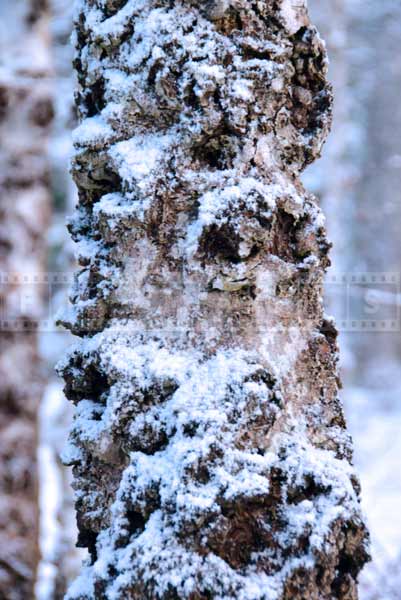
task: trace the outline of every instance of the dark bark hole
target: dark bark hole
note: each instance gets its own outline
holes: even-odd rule
[[[221,96],[219,87],[218,89],[217,87],[213,95],[214,102],[218,105],[220,105]]]
[[[95,401],[99,401],[102,395],[105,391],[109,389],[108,381],[106,375],[99,370],[95,367],[91,367],[87,375],[88,379],[91,383],[91,398]]]
[[[143,394],[143,400],[142,402],[143,406],[153,406],[165,401],[172,396],[179,387],[177,383],[172,379],[166,379],[149,388],[141,390]]]
[[[92,203],[99,201],[102,196],[110,193],[119,192],[122,190],[122,181],[119,175],[108,168],[106,166],[100,174],[98,170],[95,175],[93,172],[88,174],[88,179],[90,179],[86,196],[88,201]]]
[[[271,53],[267,51],[263,51],[254,49],[249,47],[245,47],[243,50],[242,55],[243,53],[243,58],[247,60],[257,59],[262,60],[270,60],[271,58]]]
[[[106,375],[100,371],[97,367],[92,364],[86,367],[82,367],[79,360],[74,360],[63,373],[66,383],[64,388],[64,392],[68,399],[75,403],[84,398],[89,398],[95,402],[99,403],[103,393],[109,389],[109,385]]]
[[[222,162],[222,152],[220,149],[216,148],[212,148],[204,151],[203,157],[207,164],[213,168],[214,168],[218,169]]]
[[[195,437],[199,424],[196,422],[192,421],[187,423],[183,426],[183,433],[187,436],[191,438]]]
[[[146,435],[145,439],[137,438],[129,444],[129,451],[138,451],[144,454],[149,455],[154,455],[155,453],[163,451],[167,446],[169,442],[169,439],[164,431],[155,433],[151,431],[151,436]]]
[[[337,571],[337,575],[333,582],[331,587],[334,597],[345,598],[344,592],[347,593],[350,582],[350,577],[356,579],[361,568],[361,567],[366,561],[368,557],[357,554],[353,556],[343,551],[340,555],[336,571]]]
[[[338,335],[338,332],[333,322],[326,319],[324,319],[320,328],[320,332],[324,335],[329,344],[332,349],[336,349],[336,343]]]
[[[341,574],[351,574],[354,579],[358,575],[359,569],[358,561],[355,560],[353,556],[344,553],[340,558],[338,565],[338,572]]]
[[[330,94],[326,90],[322,90],[314,97],[313,102],[313,108],[310,114],[309,122],[306,131],[307,133],[311,133],[317,128],[321,126],[321,121],[323,117],[330,111],[332,102]]]
[[[127,4],[127,0],[108,0],[106,3],[105,10],[105,14],[106,18],[108,18],[114,15]]]
[[[152,66],[149,70],[148,79],[148,85],[150,86],[154,86],[156,79],[157,74],[160,69],[160,65],[161,64],[157,63],[153,65]]]
[[[232,168],[233,163],[236,153],[235,136],[222,134],[220,136],[208,139],[201,145],[195,146],[192,150],[193,160],[199,164],[200,168],[205,168],[215,170],[223,170]],[[215,102],[219,104],[219,93],[215,94]]]
[[[310,40],[310,35],[304,35],[308,33],[309,33],[308,27],[304,26],[298,30],[293,36],[294,44],[298,41],[302,41],[307,42],[309,38]]]
[[[117,570],[114,565],[109,565],[108,568],[108,572],[109,576],[113,578],[117,576],[118,573]]]
[[[296,258],[296,225],[295,218],[290,214],[281,209],[277,213],[276,221],[272,244],[271,253],[284,260],[289,260],[295,262]]]
[[[129,510],[126,515],[128,522],[128,530],[130,535],[138,534],[144,531],[146,523],[146,521],[142,514],[136,511]]]
[[[260,214],[256,213],[255,217],[260,226],[267,230],[271,229],[272,222],[271,217],[266,217]],[[265,207],[263,206],[260,208],[264,209]]]
[[[193,592],[188,596],[188,600],[210,600],[215,596],[212,596],[212,593],[206,590],[202,590],[202,592],[198,591]],[[176,600],[176,599],[180,600],[180,599],[177,595],[172,599],[168,598],[167,600]]]
[[[196,82],[193,80],[190,85],[188,92],[186,93],[185,100],[186,104],[190,107],[195,110],[198,110],[200,106],[198,97],[195,92],[195,88]]]
[[[210,481],[210,477],[209,470],[207,466],[208,465],[200,465],[197,471],[196,475],[196,479],[202,484],[206,484]]]
[[[241,258],[239,254],[240,237],[229,224],[225,224],[219,227],[215,224],[213,224],[203,232],[199,242],[199,247],[202,253],[203,253],[209,257],[219,257],[234,263],[240,262]]]
[[[289,504],[298,504],[305,500],[310,500],[320,495],[330,493],[331,488],[323,486],[315,482],[315,480],[310,476],[305,477],[305,483],[303,487],[291,488],[288,490],[287,497]]]
[[[276,380],[267,370],[259,369],[251,375],[245,378],[244,382],[252,381],[258,383],[263,382],[269,389],[273,389],[276,384]]]
[[[213,19],[215,26],[217,30],[225,35],[229,35],[236,31],[243,31],[244,27],[239,11],[231,7],[226,11],[224,15],[218,19]],[[213,5],[217,2],[209,2],[209,11],[213,11]]]
[[[256,257],[262,248],[262,244],[254,244],[251,249],[249,254],[249,258],[253,258]]]
[[[105,83],[103,78],[99,78],[89,89],[89,90],[85,97],[85,105],[87,112],[87,117],[92,117],[101,112],[105,106]]]
[[[252,554],[268,546],[271,541],[269,530],[263,524],[264,520],[263,515],[264,509],[260,510],[257,506],[242,504],[235,507],[235,512],[230,509],[226,509],[222,507],[222,513],[227,518],[227,523],[224,531],[220,537],[217,531],[214,539],[209,539],[209,544],[214,552],[234,569],[240,569],[249,564]]]
[[[181,600],[181,598],[178,594],[176,589],[170,584],[169,584],[164,595],[165,600]],[[194,596],[194,599],[198,600],[196,596]],[[192,597],[191,600],[193,600]]]
[[[94,564],[97,559],[97,551],[96,547],[97,535],[94,531],[88,530],[79,526],[79,522],[78,525],[79,531],[77,540],[76,547],[81,548],[87,548],[91,559],[91,563]]]

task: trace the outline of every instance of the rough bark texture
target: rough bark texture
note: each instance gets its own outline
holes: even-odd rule
[[[37,409],[42,391],[41,372],[36,333],[32,329],[32,321],[43,317],[43,285],[35,285],[33,275],[45,271],[45,232],[49,214],[48,165],[46,159],[46,140],[52,115],[52,107],[49,87],[46,81],[49,71],[44,7],[36,2],[11,2],[4,0],[0,6],[1,37],[0,54],[0,300],[0,486],[1,490],[0,531],[0,598],[10,600],[24,600],[34,597],[33,589],[38,558],[38,538],[37,465]],[[25,322],[29,323],[28,332],[23,331]]]
[[[77,276],[69,327],[84,339],[61,365],[68,397],[78,405],[66,461],[74,465],[80,544],[89,548],[91,560],[70,590],[68,598],[330,600],[357,599],[356,576],[367,558],[366,531],[360,515],[358,483],[351,465],[352,452],[338,395],[336,329],[323,315],[321,296],[322,279],[329,260],[323,217],[313,197],[306,193],[297,177],[318,156],[331,122],[331,93],[326,81],[325,49],[302,4],[284,0],[275,2],[131,0],[127,1],[80,1],[76,20],[76,64],[80,86],[77,100],[83,122],[75,134],[76,152],[74,172],[81,200],[70,230],[78,242],[82,269]]]

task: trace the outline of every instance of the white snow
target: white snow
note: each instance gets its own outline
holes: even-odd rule
[[[309,21],[306,5],[306,0],[281,0],[281,6],[280,11],[286,27],[290,34],[295,34],[302,27],[308,25]]]
[[[156,170],[160,168],[160,163],[174,139],[172,135],[150,134],[135,136],[129,140],[120,142],[112,146],[109,152],[111,157],[115,160],[121,178],[129,183],[134,183],[142,191],[146,191],[149,178]]]
[[[351,481],[353,470],[347,461],[337,459],[332,452],[313,447],[307,439],[307,428],[298,415],[289,421],[287,433],[276,434],[269,445],[269,450],[261,454],[238,449],[237,443],[243,432],[242,415],[249,415],[248,403],[257,397],[255,417],[277,414],[277,407],[273,401],[273,394],[280,396],[280,389],[271,390],[260,380],[249,378],[267,365],[259,364],[256,356],[239,349],[221,350],[208,360],[195,351],[169,350],[158,340],[143,341],[120,327],[118,333],[105,330],[87,342],[86,355],[94,350],[101,355],[101,367],[115,383],[111,385],[105,406],[84,400],[80,402],[72,434],[72,443],[106,456],[110,448],[98,443],[104,432],[113,432],[127,405],[135,408],[135,390],[151,390],[156,383],[169,382],[174,385],[172,394],[145,409],[135,410],[130,421],[128,440],[158,439],[164,431],[169,443],[153,454],[137,451],[131,452],[111,512],[111,527],[101,533],[98,544],[98,561],[87,572],[86,579],[106,577],[107,565],[114,564],[119,574],[108,591],[108,597],[117,599],[135,571],[143,570],[143,580],[151,579],[156,563],[159,571],[158,588],[161,594],[171,582],[178,586],[178,593],[189,594],[196,574],[202,573],[205,585],[216,587],[218,598],[221,581],[230,581],[234,591],[223,598],[278,599],[285,573],[297,564],[297,559],[270,577],[255,572],[252,566],[241,575],[212,553],[203,558],[186,550],[175,535],[188,524],[219,515],[222,499],[232,501],[269,494],[270,485],[269,474],[272,468],[280,468],[285,475],[288,488],[305,485],[305,478],[311,477],[325,491],[310,501],[284,506],[289,532],[280,534],[282,544],[287,545],[287,536],[301,535],[305,528],[312,528],[310,554],[298,560],[313,562],[313,552],[322,549],[333,522],[339,517],[353,515],[357,501]],[[116,541],[125,524],[124,507],[126,502],[138,512],[146,508],[148,496],[157,489],[159,509],[152,513],[143,532],[135,536],[121,549]],[[203,464],[208,464],[209,477],[205,484],[184,476],[186,471],[199,468]],[[219,459],[213,454],[222,444],[225,450]],[[78,597],[75,588],[70,589],[68,599]]]
[[[252,177],[244,177],[239,179],[237,183],[233,185],[228,185],[222,189],[216,189],[208,191],[199,198],[199,209],[197,219],[189,225],[185,242],[186,251],[189,256],[193,255],[196,251],[198,246],[198,242],[204,228],[214,223],[224,224],[228,222],[228,219],[235,224],[235,217],[233,218],[233,209],[239,206],[241,202],[245,205],[247,209],[258,213],[265,218],[270,218],[276,205],[276,200],[282,193],[282,188],[275,184],[268,185],[265,183]],[[268,207],[264,212],[258,205],[258,197],[263,199]]]
[[[108,139],[113,135],[113,130],[103,119],[101,115],[97,115],[92,117],[84,119],[81,124],[77,127],[73,133],[73,141],[78,146],[82,146],[94,144],[99,142],[103,142]]]

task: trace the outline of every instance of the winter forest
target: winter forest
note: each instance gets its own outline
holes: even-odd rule
[[[401,169],[401,3],[391,0],[0,0],[0,600],[401,600]]]

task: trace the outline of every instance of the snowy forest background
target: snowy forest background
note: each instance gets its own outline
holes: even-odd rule
[[[401,222],[401,107],[399,99],[401,86],[401,4],[396,0],[308,0],[312,18],[326,41],[330,57],[330,77],[336,94],[333,131],[320,160],[304,174],[305,185],[321,199],[333,248],[332,257],[333,264],[327,280],[327,304],[329,314],[334,314],[341,332],[340,341],[344,389],[342,393],[349,425],[355,444],[355,461],[362,481],[362,497],[372,537],[373,562],[365,568],[360,585],[361,600],[401,600],[401,515],[399,509],[401,498],[401,406],[400,402],[401,382],[400,290],[401,250],[399,242]],[[75,203],[75,189],[67,170],[72,147],[71,132],[74,127],[72,53],[69,40],[72,28],[72,9],[70,1],[52,0],[48,9],[50,37],[42,46],[37,40],[24,41],[24,32],[19,29],[19,11],[24,11],[24,2],[0,1],[0,84],[24,59],[28,63],[40,62],[46,73],[47,93],[52,105],[52,118],[43,134],[47,141],[45,160],[50,171],[51,193],[45,218],[35,217],[39,237],[47,243],[39,249],[44,257],[36,265],[32,256],[26,257],[18,246],[21,232],[14,223],[11,235],[15,235],[16,253],[13,269],[25,272],[42,270],[50,274],[50,280],[22,285],[18,298],[37,307],[36,295],[39,286],[46,287],[40,318],[39,354],[41,375],[38,443],[41,559],[36,590],[38,600],[61,598],[67,584],[76,573],[83,555],[75,547],[75,521],[69,470],[61,466],[59,457],[66,439],[72,410],[62,394],[62,384],[54,374],[54,365],[71,342],[71,336],[56,325],[56,314],[67,303],[67,292],[74,266],[73,249],[65,225],[66,215],[70,214]],[[17,130],[21,144],[31,144],[27,131]],[[2,365],[1,369],[14,369],[20,373],[22,364]]]

